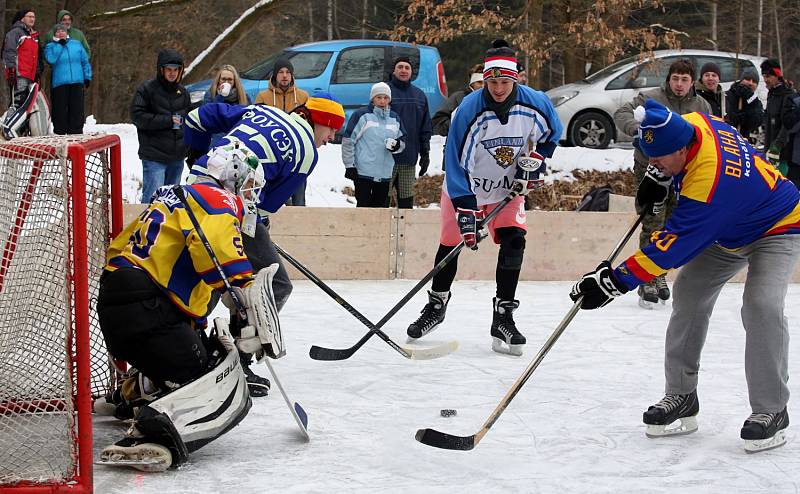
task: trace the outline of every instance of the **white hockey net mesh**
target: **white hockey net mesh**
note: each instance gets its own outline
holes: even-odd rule
[[[0,144],[0,320],[0,486],[19,484],[58,484],[67,482],[76,475],[78,455],[75,397],[77,392],[76,367],[79,358],[89,358],[91,370],[90,386],[92,397],[105,395],[112,382],[112,374],[95,310],[95,303],[109,235],[109,148],[85,156],[85,162],[73,162],[67,155],[68,145],[78,145],[92,138],[88,136],[49,136],[36,138],[23,138]],[[75,348],[74,329],[83,316],[74,309],[75,283],[73,251],[76,230],[72,218],[74,201],[83,200],[87,211],[85,221],[88,264],[88,283],[90,348]],[[73,168],[82,167],[86,175],[86,197],[73,199]]]

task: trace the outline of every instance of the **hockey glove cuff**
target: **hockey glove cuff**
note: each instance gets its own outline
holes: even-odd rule
[[[597,309],[606,305],[616,298],[629,291],[621,282],[617,280],[608,261],[602,261],[595,271],[585,274],[580,281],[573,286],[569,297],[575,302],[582,297],[581,308],[585,310]]]
[[[672,182],[672,178],[664,175],[653,165],[648,165],[647,171],[639,185],[636,195],[636,203],[640,212],[642,208],[647,208],[647,214],[652,215],[659,214],[664,208],[670,192]]]

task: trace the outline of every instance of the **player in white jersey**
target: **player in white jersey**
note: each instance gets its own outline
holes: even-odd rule
[[[562,131],[562,125],[549,99],[541,92],[517,84],[517,61],[513,52],[503,40],[497,40],[484,59],[484,87],[466,96],[453,114],[445,151],[446,179],[441,198],[441,223],[440,244],[435,259],[436,265],[463,240],[467,247],[477,250],[483,219],[511,193],[517,182],[526,192],[541,185],[545,158],[552,156]],[[525,248],[526,220],[523,195],[518,195],[486,225],[495,243],[500,245],[496,274],[497,289],[493,304],[494,313],[491,334],[495,351],[520,355],[526,340],[516,327],[512,315],[519,305],[515,296]],[[443,322],[452,284],[457,271],[456,257],[433,278],[428,303],[417,320],[409,326],[407,333],[414,340],[432,331]]]

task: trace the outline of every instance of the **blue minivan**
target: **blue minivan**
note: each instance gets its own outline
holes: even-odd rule
[[[345,108],[347,118],[357,109],[369,103],[370,89],[374,83],[386,80],[391,72],[393,60],[400,56],[408,56],[414,69],[412,83],[426,94],[431,117],[448,96],[444,68],[438,51],[435,47],[382,40],[337,40],[310,43],[289,47],[264,59],[241,73],[243,85],[251,101],[255,101],[256,95],[267,88],[275,61],[280,57],[288,58],[294,67],[295,85],[311,94],[318,91],[329,91]],[[192,103],[199,103],[210,84],[210,79],[187,85]]]

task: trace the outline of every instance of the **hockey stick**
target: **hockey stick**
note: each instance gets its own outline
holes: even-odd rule
[[[183,205],[192,223],[219,275],[226,289],[234,303],[238,314],[241,320],[246,320],[246,312],[243,304],[230,284],[220,263],[187,200],[183,189],[179,184],[171,188]],[[296,402],[292,403],[288,397],[278,377],[270,363],[269,358],[265,355],[262,359],[265,363],[277,386],[292,414],[306,440],[311,440],[308,431],[308,416],[304,409]]]
[[[458,255],[465,245],[463,240],[454,248],[399,301],[387,313],[378,323],[374,325],[376,329],[380,329],[417,293],[454,258]],[[371,329],[355,345],[345,349],[333,349],[316,346],[312,346],[309,353],[312,359],[321,360],[343,360],[349,358],[375,334],[375,330]],[[504,199],[501,203],[488,214],[483,221],[484,226],[492,219],[521,192],[516,186]]]
[[[512,386],[478,432],[470,436],[457,436],[441,432],[430,428],[420,429],[416,432],[415,439],[424,444],[438,448],[456,450],[472,450],[487,433],[530,377],[580,309],[583,298],[582,296],[575,303],[542,347],[536,356]],[[636,220],[631,226],[606,260],[612,263],[638,227],[646,213],[647,208],[644,208]]]
[[[432,348],[420,349],[406,348],[399,345],[380,329],[382,323],[375,325],[367,318],[345,300],[313,273],[279,246],[274,244],[278,253],[310,280],[336,301],[340,305],[370,329],[371,333],[377,335],[391,347],[406,358],[413,360],[428,360],[445,356],[458,349],[458,342],[452,341]],[[339,360],[337,359],[326,359],[324,353],[320,356],[314,352],[315,347],[313,345],[309,355],[315,360]]]

